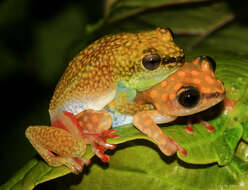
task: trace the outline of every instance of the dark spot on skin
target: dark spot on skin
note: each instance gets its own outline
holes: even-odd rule
[[[169,58],[167,56],[166,58],[162,58],[162,64],[164,65],[169,64]]]
[[[173,65],[169,65],[166,67],[170,70],[174,68],[174,66]]]
[[[124,41],[122,45],[125,46],[126,46],[126,44],[130,41]]]
[[[174,62],[178,63],[182,63],[186,60],[184,60],[184,56],[175,56],[173,57],[166,57],[162,58],[162,64],[165,65],[171,63],[176,63]]]
[[[181,63],[185,62],[185,56],[177,56],[176,58],[176,62],[180,62]]]
[[[135,63],[131,63],[132,65],[132,67],[130,67],[130,72],[131,70],[134,74],[135,68]]]

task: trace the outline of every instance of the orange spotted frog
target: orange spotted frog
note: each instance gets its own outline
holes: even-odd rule
[[[225,91],[223,83],[214,75],[215,67],[215,62],[209,57],[203,56],[201,57],[197,57],[193,62],[185,62],[183,66],[165,80],[145,91],[138,93],[135,100],[140,104],[152,103],[155,108],[154,110],[140,111],[133,115],[133,123],[137,128],[155,141],[158,145],[161,151],[166,155],[173,155],[178,149],[182,155],[186,155],[187,152],[172,139],[167,136],[157,125],[156,123],[165,123],[173,121],[179,116],[188,116],[205,110],[215,105],[223,100],[225,95]],[[201,123],[205,125],[208,131],[211,132],[215,129],[203,120]],[[192,133],[192,127],[190,123],[186,129],[187,133]]]
[[[49,110],[51,122],[51,126],[32,126],[28,127],[25,133],[27,137],[33,146],[47,163],[52,166],[66,165],[75,173],[79,173],[86,164],[90,164],[88,160],[83,158],[85,154],[87,143],[91,146],[92,152],[105,162],[109,161],[109,156],[105,154],[106,150],[116,148],[113,144],[107,143],[107,139],[118,137],[111,128],[112,124],[118,124],[107,109],[113,105],[115,109],[121,113],[128,113],[133,114],[139,111],[150,110],[153,106],[148,104],[140,105],[134,101],[137,93],[147,89],[166,79],[170,75],[176,71],[184,63],[184,51],[175,44],[171,31],[166,28],[158,28],[154,30],[137,33],[123,33],[106,36],[94,42],[78,54],[70,63],[57,85],[50,103]]]

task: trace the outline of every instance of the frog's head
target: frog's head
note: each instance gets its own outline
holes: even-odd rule
[[[189,115],[200,112],[209,108],[215,105],[224,99],[225,91],[223,83],[216,77],[214,73],[215,69],[215,62],[209,57],[203,56],[195,59],[193,62],[189,63],[186,62],[180,69],[165,80],[158,84],[154,86],[150,89],[143,92],[145,96],[149,99],[148,101],[154,104],[157,110],[162,114],[176,116],[184,116]]]
[[[174,41],[173,34],[170,29],[166,28],[158,28],[152,31],[142,32],[135,34],[131,34],[127,33],[121,34],[122,46],[113,50],[117,64],[115,70],[119,73],[115,76],[120,76],[120,80],[122,84],[126,87],[130,89],[143,90],[148,88],[158,83],[167,77],[172,73],[176,71],[182,65],[184,61],[184,54],[183,50],[176,45]]]

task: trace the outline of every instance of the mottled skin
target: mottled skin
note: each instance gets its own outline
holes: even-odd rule
[[[112,35],[108,35],[96,41],[80,52],[70,63],[57,85],[50,103],[49,112],[53,128],[41,126],[31,126],[26,131],[26,135],[32,144],[40,154],[51,166],[67,165],[75,173],[79,173],[82,169],[84,164],[89,162],[83,158],[85,151],[85,144],[90,144],[94,153],[104,161],[108,161],[109,157],[103,152],[107,149],[113,149],[114,145],[106,143],[106,139],[118,137],[110,130],[112,121],[110,115],[102,109],[113,100],[117,110],[124,113],[130,112],[127,110],[136,108],[136,112],[153,108],[153,106],[145,104],[141,106],[134,101],[137,92],[144,90],[160,82],[174,72],[182,65],[184,54],[182,50],[174,42],[170,30],[163,28],[157,28],[156,30],[138,33],[124,33]],[[155,55],[160,57],[157,69],[148,69],[144,66],[142,61],[145,56]],[[125,101],[122,100],[124,95]]]
[[[158,127],[156,123],[166,123],[175,120],[179,116],[185,116],[197,113],[207,109],[215,105],[224,99],[225,91],[223,83],[218,79],[216,77],[210,62],[207,57],[198,57],[192,62],[187,62],[179,69],[162,82],[144,91],[137,94],[136,99],[137,103],[141,104],[150,103],[154,104],[155,110],[142,111],[135,114],[133,119],[133,123],[137,128],[150,137],[156,142],[163,153],[169,155],[173,154],[179,149],[184,156],[187,152],[182,148],[173,140],[166,136],[162,130]],[[196,89],[199,93],[199,99],[190,105],[191,102],[185,106],[180,103],[180,94],[185,92],[185,87],[188,88],[188,87]]]
[[[129,97],[134,98],[137,90],[140,91],[148,88],[161,81],[178,68],[182,64],[181,59],[184,55],[182,50],[174,43],[173,38],[169,30],[159,28],[153,31],[137,33],[122,33],[114,35],[108,35],[94,42],[76,56],[70,63],[55,89],[54,95],[51,101],[49,110],[52,121],[57,114],[62,110],[77,114],[86,109],[100,110],[111,101],[115,98],[116,94],[120,87]],[[160,54],[161,60],[161,65],[156,69],[151,71],[145,68],[142,64],[142,59],[145,55],[154,54]],[[167,62],[170,58],[175,58],[174,61]],[[126,105],[122,103],[124,107]]]

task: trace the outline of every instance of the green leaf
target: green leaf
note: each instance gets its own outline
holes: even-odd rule
[[[184,161],[188,163],[199,164],[207,164],[211,163],[216,162],[221,165],[224,165],[231,161],[235,149],[243,133],[243,128],[241,124],[235,119],[229,115],[227,116],[223,114],[209,123],[214,126],[216,130],[212,133],[207,132],[203,126],[198,124],[194,125],[194,133],[193,135],[186,133],[185,128],[186,127],[185,123],[180,125],[176,124],[169,124],[165,127],[163,127],[163,130],[167,135],[175,140],[183,147],[187,150],[187,155],[183,156],[178,153],[179,158]],[[117,133],[120,134],[121,139],[110,139],[109,142],[113,143],[117,143],[124,142],[135,139],[146,139],[152,141],[132,126],[117,127]],[[218,109],[216,106],[211,110]],[[205,114],[209,114],[208,110]]]
[[[45,162],[36,160],[37,159],[33,159],[25,165],[22,169],[18,171],[19,172],[5,184],[0,188],[4,190],[13,189],[32,189],[38,184],[44,181],[48,181],[50,179],[56,178],[59,172],[59,174],[65,173],[66,169],[64,167],[52,168],[48,166]]]
[[[127,143],[113,155],[111,160],[107,169],[95,164],[91,166],[89,175],[84,176],[82,181],[80,184],[71,186],[71,189],[82,189],[86,190],[91,189],[102,189],[103,187],[110,190],[115,189],[130,189],[130,190],[139,188],[142,189],[169,189],[178,190],[185,189],[196,190],[203,189],[201,190],[210,189],[240,189],[247,185],[247,176],[248,166],[247,162],[236,157],[227,165],[221,167],[216,164],[208,165],[193,165],[187,164],[175,158],[169,158],[159,154],[159,152],[152,145],[148,145],[144,142],[135,141],[135,143]]]
[[[246,142],[242,141],[241,141],[239,145],[235,154],[235,155],[246,162],[248,161],[248,155],[247,157],[248,153],[248,146]]]

